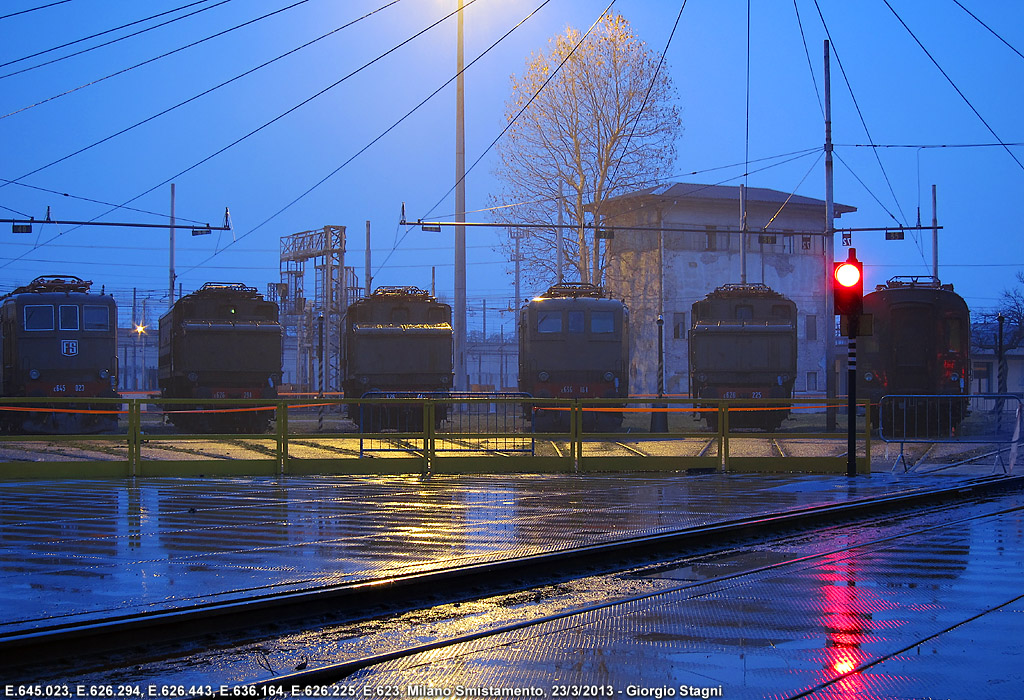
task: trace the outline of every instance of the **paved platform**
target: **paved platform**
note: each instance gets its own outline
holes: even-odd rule
[[[540,552],[569,545],[591,543],[741,517],[918,488],[931,483],[948,484],[964,476],[881,474],[856,478],[804,475],[634,475],[552,475],[432,477],[325,477],[27,481],[0,481],[0,633],[28,629],[57,621],[72,622],[146,610],[156,610],[239,597],[255,592],[287,591]]]

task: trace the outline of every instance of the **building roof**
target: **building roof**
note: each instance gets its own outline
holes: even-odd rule
[[[627,194],[609,198],[606,203],[624,202],[635,199],[647,199],[660,201],[689,199],[695,202],[713,200],[739,202],[739,186],[712,185],[693,183],[671,183],[648,188]],[[746,199],[748,203],[760,203],[780,205],[788,201],[788,205],[795,206],[824,207],[825,201],[765,188],[746,187]],[[856,211],[856,207],[835,203],[834,208],[836,216]]]

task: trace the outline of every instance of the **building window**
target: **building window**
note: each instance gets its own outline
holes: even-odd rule
[[[810,314],[805,317],[806,340],[811,341],[817,341],[817,319],[816,315],[810,315]]]
[[[807,235],[803,235],[801,243],[801,249],[804,251],[812,251],[812,237]]]
[[[717,227],[713,225],[706,226],[705,243],[705,250],[709,251],[713,251],[717,250]]]
[[[808,371],[806,377],[806,391],[818,391],[817,371]]]
[[[686,312],[673,313],[673,339],[685,339],[687,330],[686,323]]]

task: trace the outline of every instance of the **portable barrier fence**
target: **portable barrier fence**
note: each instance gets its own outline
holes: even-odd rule
[[[49,399],[0,399],[0,418],[35,412],[37,420],[56,411],[116,417],[116,427],[92,434],[44,434],[6,429],[0,436],[0,477],[29,477],[266,476],[328,474],[520,473],[618,471],[791,471],[846,473],[846,422],[827,427],[828,406],[820,399],[764,400],[695,400],[685,397],[636,397],[609,399],[536,398],[516,393],[442,393],[407,395],[374,394],[359,398],[189,399],[150,397],[92,400],[85,409],[80,401]],[[858,472],[870,472],[871,438],[866,401],[857,417]]]
[[[911,471],[926,463],[928,452],[918,458],[913,466],[908,463],[905,445],[918,443],[933,445],[989,445],[992,449],[971,455],[968,459],[952,462],[929,470],[936,471],[975,462],[989,457],[993,457],[993,471],[1000,469],[1006,474],[1013,471],[1021,438],[1022,420],[1022,402],[1020,396],[1012,394],[975,394],[971,395],[893,395],[882,397],[878,406],[879,438],[887,444],[899,443],[900,452],[892,466],[892,471],[902,464],[904,471]],[[1008,454],[1008,460],[1003,459],[1004,452]]]
[[[421,449],[426,454],[443,455],[452,453],[493,455],[534,454],[535,442],[524,416],[523,401],[529,398],[528,394],[509,392],[367,392],[358,407],[358,426],[364,431],[381,432],[377,435],[362,434],[360,438],[360,456],[377,453],[417,451]]]

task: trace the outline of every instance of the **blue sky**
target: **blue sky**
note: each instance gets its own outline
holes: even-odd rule
[[[277,280],[280,237],[330,224],[349,227],[348,261],[363,275],[365,221],[372,221],[374,284],[429,285],[434,268],[439,296],[452,297],[453,235],[398,226],[403,201],[410,219],[450,218],[453,211],[455,86],[449,86],[384,134],[452,76],[456,65],[454,17],[402,44],[456,8],[451,0],[318,0],[308,0],[268,18],[122,73],[130,67],[293,4],[297,0],[152,0],[142,3],[71,0],[20,14],[55,0],[5,0],[0,11],[0,127],[0,178],[18,182],[0,187],[0,218],[52,215],[53,219],[164,222],[170,209],[170,180],[176,183],[178,218],[218,224],[229,206],[235,231],[200,237],[177,235],[176,271],[186,293],[209,281],[240,281],[260,289]],[[938,188],[940,274],[977,310],[991,307],[1024,267],[1024,248],[1016,206],[1024,187],[1024,146],[998,146],[1024,142],[1019,116],[1024,110],[1024,3],[968,0],[897,0],[821,1],[751,2],[747,109],[747,3],[739,0],[688,0],[665,60],[678,92],[683,124],[675,181],[739,184],[749,158],[748,184],[823,198],[821,85],[823,39],[832,36],[833,139],[836,144],[835,199],[858,208],[841,226],[875,227],[931,220],[931,184]],[[37,225],[32,234],[16,234],[0,226],[0,292],[43,274],[76,274],[129,301],[134,288],[162,313],[168,300],[168,231]],[[492,142],[501,132],[510,74],[522,72],[528,55],[570,25],[585,29],[601,14],[609,0],[552,0],[466,72],[467,164],[480,160],[467,177],[467,209],[484,210],[495,187]],[[497,250],[496,230],[468,230],[469,329],[479,329],[486,302],[489,332],[511,328],[512,285],[511,266]],[[870,288],[894,275],[931,273],[931,233],[886,242],[879,232],[853,236]],[[476,0],[465,10],[467,63],[483,52],[544,0]],[[667,0],[619,0],[613,5],[655,53],[664,49],[681,3]],[[382,7],[366,19],[195,100],[191,98]],[[28,55],[191,3],[189,8],[25,60]],[[194,16],[48,65],[42,63],[198,10]],[[775,156],[820,149],[793,160]],[[130,200],[133,210],[110,208]]]

